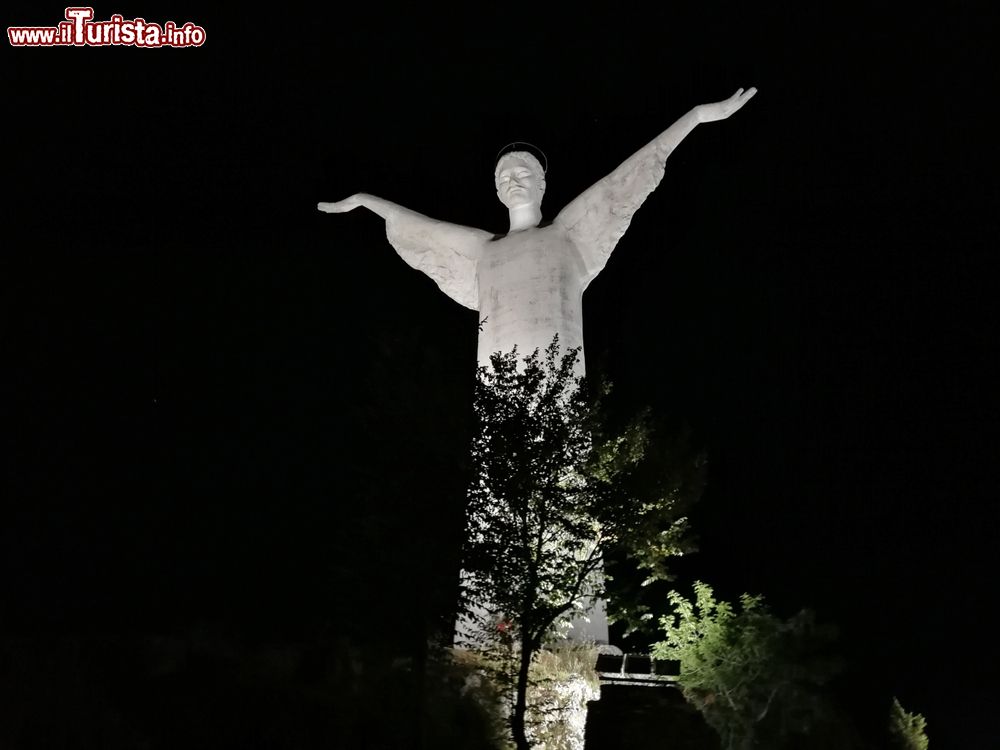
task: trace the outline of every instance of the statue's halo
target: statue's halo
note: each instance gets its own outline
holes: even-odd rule
[[[509,152],[523,151],[531,154],[537,159],[542,166],[543,174],[547,173],[548,167],[547,158],[543,150],[533,144],[526,142],[512,142],[499,150],[494,161],[494,165],[498,164],[501,158]]]

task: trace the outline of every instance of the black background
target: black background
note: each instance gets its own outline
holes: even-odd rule
[[[446,298],[394,254],[373,214],[321,215],[314,205],[366,190],[437,218],[503,232],[507,216],[492,192],[493,154],[513,139],[537,142],[549,157],[547,217],[694,106],[757,85],[760,94],[730,120],[698,127],[670,158],[666,175],[585,297],[587,361],[609,374],[625,404],[650,404],[664,420],[686,421],[709,456],[709,487],[693,519],[702,551],[681,564],[681,587],[700,577],[728,597],[759,591],[784,615],[806,605],[839,626],[859,690],[925,713],[936,747],[963,747],[993,734],[975,723],[996,700],[997,644],[992,625],[998,522],[995,283],[999,196],[994,155],[997,68],[987,31],[992,19],[974,8],[888,14],[647,10],[560,19],[519,7],[495,15],[437,16],[431,11],[248,10],[210,16],[197,6],[113,6],[95,12],[201,24],[208,40],[201,49],[3,49],[6,197],[3,222],[4,484],[2,626],[10,631],[167,631],[202,622],[254,620],[280,631],[310,619],[379,621],[390,638],[419,608],[421,570],[447,571],[461,518],[455,478],[442,479],[467,437],[477,316]],[[56,24],[63,8],[11,10],[4,25]],[[385,562],[382,544],[439,557],[402,571]],[[370,477],[397,488],[396,500],[364,500]],[[423,471],[426,487],[405,485]]]

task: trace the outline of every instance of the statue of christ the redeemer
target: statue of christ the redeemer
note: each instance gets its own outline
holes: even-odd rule
[[[661,134],[566,206],[549,225],[541,226],[540,207],[545,188],[545,173],[536,157],[525,151],[511,151],[501,156],[494,171],[497,196],[509,210],[510,228],[506,235],[435,220],[378,197],[359,193],[336,203],[318,203],[319,210],[339,214],[362,205],[385,219],[388,241],[408,264],[430,276],[442,291],[457,302],[480,313],[478,362],[488,366],[491,353],[511,351],[516,345],[520,356],[547,348],[556,333],[563,348],[580,347],[579,371],[583,372],[582,294],[592,280],[600,273],[635,212],[663,178],[666,159],[697,124],[725,119],[737,111],[756,93],[756,88],[740,89],[726,101],[696,106]]]

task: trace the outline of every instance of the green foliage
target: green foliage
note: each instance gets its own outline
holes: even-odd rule
[[[692,449],[688,430],[668,433],[654,427],[647,411],[630,426],[643,446],[643,456],[631,468],[619,475],[622,494],[635,500],[638,514],[632,529],[618,544],[610,547],[605,556],[605,571],[608,579],[607,612],[610,621],[625,624],[625,636],[637,631],[654,631],[656,623],[653,612],[659,610],[673,575],[668,565],[674,557],[695,551],[693,539],[688,529],[685,515],[690,507],[699,500],[704,488],[707,462],[703,453]]]
[[[548,682],[564,682],[570,679],[581,678],[588,687],[595,691],[599,688],[599,678],[595,668],[598,652],[595,646],[585,643],[562,642],[549,645],[538,652],[531,668],[533,681],[537,684]]]
[[[425,702],[428,725],[437,732],[433,742],[424,742],[425,747],[465,747],[465,743],[474,742],[485,750],[510,750],[507,701],[504,690],[494,681],[495,672],[481,655],[473,651],[446,649],[437,653],[430,679],[424,683],[435,689],[430,691]],[[447,726],[453,727],[452,736],[441,730]]]
[[[552,644],[540,650],[532,661],[527,699],[527,721],[529,736],[533,746],[543,747],[547,750],[575,750],[582,746],[586,717],[586,703],[599,697],[599,680],[595,667],[598,649],[587,644],[564,643]]]
[[[596,699],[599,694],[599,680],[595,668],[597,649],[591,645],[563,642],[540,649],[531,662],[525,720],[527,733],[532,745],[555,750],[571,750],[579,747],[582,741],[587,701]],[[514,687],[509,674],[490,652],[458,649],[451,653],[452,671],[466,678],[461,694],[465,700],[474,702],[478,709],[473,712],[465,711],[466,724],[469,718],[491,719],[485,726],[491,731],[482,733],[493,738],[498,748],[511,748],[508,716],[514,693]]]
[[[594,600],[605,595],[604,559],[612,550],[662,576],[662,558],[683,551],[686,525],[673,492],[636,494],[638,468],[647,449],[649,431],[645,416],[619,430],[609,429],[600,408],[608,387],[591,387],[575,375],[576,349],[561,356],[557,337],[542,355],[537,350],[519,362],[516,351],[491,357],[491,367],[480,367],[474,400],[478,427],[472,450],[473,479],[468,495],[466,538],[463,550],[462,611],[467,644],[484,651],[496,669],[498,684],[512,683],[514,700],[511,724],[518,747],[528,747],[525,719],[532,658],[544,643],[556,637],[561,625],[586,612]]]
[[[929,740],[925,733],[926,727],[926,719],[921,715],[907,712],[901,705],[897,699],[893,698],[890,714],[889,730],[895,747],[901,750],[928,750]]]
[[[541,356],[537,350],[519,362],[515,353],[493,356],[490,368],[480,368],[475,400],[479,429],[473,445],[474,480],[469,492],[466,541],[463,559],[465,602],[470,613],[479,608],[488,614],[477,623],[484,632],[494,632],[498,618],[505,618],[515,633],[536,644],[550,636],[554,626],[585,612],[593,598],[605,595],[604,559],[612,551],[658,579],[667,576],[664,559],[689,549],[685,542],[686,520],[681,514],[678,487],[661,484],[642,492],[640,476],[649,442],[648,416],[644,414],[617,432],[608,428],[600,408],[607,386],[590,387],[574,375],[575,349],[560,358],[557,338]]]
[[[559,617],[583,609],[586,597],[600,593],[601,529],[593,513],[599,494],[583,479],[591,450],[588,424],[591,418],[588,402],[573,378],[574,355],[557,362],[558,350],[553,344],[542,359],[536,350],[519,369],[515,353],[493,356],[492,369],[480,368],[475,403],[480,428],[474,441],[472,453],[475,475],[469,493],[466,542],[463,559],[466,598],[491,614],[480,625],[485,632],[493,629],[498,618],[504,618],[518,634],[526,633],[530,642],[539,642]]]
[[[693,603],[674,590],[669,596],[674,614],[660,619],[666,638],[653,646],[653,657],[681,661],[680,682],[686,698],[702,712],[708,724],[718,732],[725,748],[748,748],[757,743],[776,748],[795,737],[808,736],[830,720],[830,709],[818,689],[836,672],[836,664],[824,653],[834,635],[830,628],[817,625],[812,614],[803,610],[788,620],[780,620],[767,609],[761,596],[742,595],[739,606],[715,599],[712,587],[697,581]]]

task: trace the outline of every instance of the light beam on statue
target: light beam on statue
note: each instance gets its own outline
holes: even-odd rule
[[[582,297],[590,282],[601,272],[636,211],[663,178],[667,157],[698,124],[727,119],[757,93],[754,87],[739,90],[725,101],[698,105],[562,209],[551,223],[542,222],[541,205],[546,185],[545,172],[536,157],[524,150],[503,153],[495,168],[496,195],[509,211],[509,229],[504,235],[433,219],[379,197],[360,193],[338,202],[317,204],[320,211],[339,214],[363,206],[385,219],[387,239],[406,263],[430,276],[442,291],[457,302],[480,313],[478,363],[487,367],[492,353],[511,351],[515,346],[522,355],[545,350],[557,333],[563,349],[580,347],[579,374],[584,373]],[[607,624],[600,604],[588,624],[580,623],[581,635],[607,643]]]
[[[495,168],[496,195],[509,211],[509,229],[505,235],[436,220],[378,197],[360,193],[336,203],[318,203],[319,210],[337,214],[362,206],[385,218],[387,238],[406,263],[430,276],[447,296],[480,314],[478,364],[487,366],[492,352],[509,352],[515,345],[522,354],[545,349],[557,332],[563,348],[581,347],[580,368],[583,372],[582,294],[600,272],[638,209],[663,178],[666,160],[675,148],[698,124],[725,119],[737,111],[756,93],[756,88],[740,89],[726,101],[697,106],[570,203],[548,224],[542,222],[541,205],[546,183],[540,163],[532,154],[520,150],[503,154]]]

